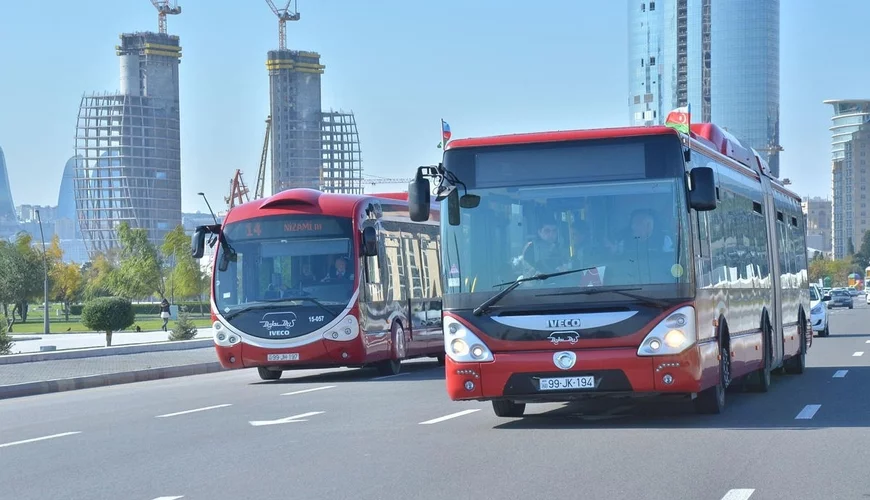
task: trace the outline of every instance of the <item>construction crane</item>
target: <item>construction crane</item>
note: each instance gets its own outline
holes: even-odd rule
[[[266,120],[266,129],[263,147],[259,167],[259,171],[255,190],[254,199],[260,199],[264,197],[265,185],[266,165],[271,127],[271,115],[269,115]]]
[[[294,0],[288,0],[284,8],[282,9],[278,9],[272,0],[265,0],[273,12],[278,17],[279,29],[279,50],[286,50],[286,21],[298,21],[300,16]],[[289,9],[292,2],[294,6],[292,13]]]
[[[402,184],[406,185],[411,182],[414,178],[385,178],[374,176],[365,176],[361,182],[364,185],[372,185],[370,186],[385,184]]]
[[[171,6],[169,0],[151,0],[151,2],[158,11],[158,21],[159,33],[163,34],[167,33],[167,24],[166,15],[177,15],[181,13],[181,7],[177,5],[177,1],[172,2]]]
[[[235,206],[249,201],[249,191],[243,180],[241,170],[237,169],[230,183],[230,195],[224,198],[227,204],[229,210]]]

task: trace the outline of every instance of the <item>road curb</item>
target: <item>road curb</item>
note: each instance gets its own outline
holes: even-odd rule
[[[134,344],[108,347],[96,347],[76,349],[67,349],[59,351],[51,351],[35,353],[28,353],[0,356],[0,365],[24,363],[39,361],[48,361],[68,359],[76,359],[105,356],[154,352],[176,351],[211,347],[215,344],[212,337],[192,340]]]
[[[186,365],[115,373],[26,383],[0,386],[0,400],[21,397],[67,391],[154,380],[212,373],[224,370],[218,361]]]

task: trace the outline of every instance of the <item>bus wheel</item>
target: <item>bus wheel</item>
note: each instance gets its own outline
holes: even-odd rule
[[[401,362],[405,355],[405,342],[404,329],[399,323],[395,322],[391,329],[392,348],[391,349],[390,358],[381,362],[378,366],[379,373],[385,376],[398,374],[401,370]]]
[[[770,327],[766,324],[763,330],[763,341],[762,346],[764,353],[762,368],[746,376],[749,382],[748,387],[754,392],[767,393],[771,385],[771,374],[772,354],[771,350],[772,348],[770,332]]]
[[[800,334],[801,346],[798,354],[795,355],[785,361],[784,366],[785,372],[789,374],[802,374],[805,368],[806,348],[806,343],[807,339],[806,334],[806,328],[802,328]]]
[[[436,358],[439,366],[444,366],[445,364],[445,354],[438,354],[440,355],[436,355]]]
[[[516,403],[509,400],[493,400],[492,403],[494,413],[499,417],[518,418],[523,416],[526,404]]]
[[[726,388],[730,382],[730,354],[727,346],[720,346],[719,381],[716,385],[705,390],[698,394],[694,400],[695,412],[703,414],[719,414],[724,410],[725,404],[725,394]]]
[[[265,367],[259,367],[257,368],[259,376],[263,380],[278,380],[282,375],[282,370],[271,370]]]

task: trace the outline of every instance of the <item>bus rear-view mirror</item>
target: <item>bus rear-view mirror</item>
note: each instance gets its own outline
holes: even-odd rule
[[[714,172],[712,168],[708,167],[695,167],[690,172],[691,189],[689,192],[689,206],[697,211],[707,211],[714,210],[717,206],[716,190]]]
[[[361,240],[362,250],[363,255],[367,257],[376,256],[378,248],[377,245],[377,235],[376,230],[371,225],[363,229]]]
[[[448,218],[448,222],[451,226],[455,226],[459,225],[461,221],[460,216],[460,199],[458,189],[453,189],[447,197]]]
[[[428,221],[430,214],[430,185],[429,180],[425,178],[418,172],[417,176],[408,184],[408,201],[409,205],[410,219],[415,222],[419,222]]]
[[[193,258],[197,259],[202,258],[204,254],[205,244],[205,229],[201,227],[197,227],[192,237],[191,251]]]
[[[471,209],[475,208],[479,205],[480,201],[480,196],[471,194],[466,194],[459,198],[459,204],[461,208],[467,209]]]

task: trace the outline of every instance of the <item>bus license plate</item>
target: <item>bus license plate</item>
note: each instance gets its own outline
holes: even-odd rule
[[[584,389],[591,389],[595,387],[593,376],[583,376],[581,377],[551,378],[542,378],[539,382],[539,389],[543,391],[546,390]]]
[[[282,353],[280,354],[267,354],[267,361],[295,361],[299,360],[299,353]]]

